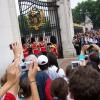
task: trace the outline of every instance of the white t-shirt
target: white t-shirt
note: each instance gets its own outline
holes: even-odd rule
[[[75,99],[71,99],[70,94],[70,92],[67,96],[67,100],[73,100]]]
[[[64,78],[65,77],[65,73],[63,69],[61,67],[57,73],[57,69],[58,69],[56,66],[52,66],[47,69],[49,70],[46,70],[46,72],[52,80],[53,80],[60,77]]]
[[[88,41],[91,43],[93,43],[93,39],[91,38],[90,37]]]
[[[65,77],[65,73],[63,69],[61,68],[60,67],[58,73],[57,70],[58,68],[56,66],[52,66],[48,68],[50,69],[48,70],[52,70],[57,72],[60,77]]]

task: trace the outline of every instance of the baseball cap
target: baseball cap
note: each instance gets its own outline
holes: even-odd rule
[[[44,55],[40,55],[38,58],[38,64],[40,65],[44,65],[48,63],[48,58]]]
[[[28,57],[26,57],[25,61],[33,61],[31,60],[35,59],[37,63],[37,57],[34,55],[33,54],[29,55]]]

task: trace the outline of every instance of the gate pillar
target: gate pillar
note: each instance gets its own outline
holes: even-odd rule
[[[63,53],[64,57],[69,57],[75,55],[75,51],[73,46],[72,41],[74,34],[73,22],[72,18],[72,14],[70,4],[70,0],[59,0],[57,3],[58,7],[59,5],[58,12],[60,25],[61,33],[62,43]]]
[[[13,56],[12,52],[9,47],[9,44],[17,39],[21,38],[20,37],[18,25],[17,16],[15,5],[15,0],[0,0],[0,13],[1,11],[0,16],[0,78],[1,76],[5,71],[5,70],[9,64],[10,63],[11,63],[13,59]]]

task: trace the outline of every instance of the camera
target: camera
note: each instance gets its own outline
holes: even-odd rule
[[[80,61],[72,61],[71,63],[72,69],[74,69],[78,67],[79,67],[80,63]]]
[[[12,45],[10,44],[9,46],[12,51]]]
[[[89,55],[85,55],[85,60],[88,60],[89,59]]]
[[[91,50],[93,47],[92,43],[88,49],[89,50]]]
[[[22,62],[20,65],[21,71],[24,72],[29,70],[29,66],[31,63],[31,61],[26,61],[28,62]]]

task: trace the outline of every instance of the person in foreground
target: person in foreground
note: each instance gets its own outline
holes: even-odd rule
[[[10,100],[15,100],[15,97],[12,95],[17,95],[19,81],[20,75],[20,68],[18,67],[20,63],[21,49],[21,45],[20,44],[15,42],[16,43],[11,44],[12,50],[14,55],[14,59],[12,63],[8,66],[8,68],[6,72],[6,82],[4,82],[4,83],[0,90],[0,98],[2,98],[5,94],[5,96],[4,100],[6,100],[6,98]],[[11,99],[12,98],[14,99]]]
[[[81,50],[81,51],[79,58],[80,62],[81,61],[83,65],[86,64],[89,65],[93,65],[91,67],[95,69],[99,72],[100,72],[100,47],[98,45],[94,44],[90,45],[84,45]],[[87,58],[85,54],[87,51],[91,50],[93,51],[91,52],[87,55]],[[90,48],[90,49],[89,50],[89,48]],[[83,63],[84,63],[85,64],[83,64]]]
[[[71,76],[69,80],[69,91],[71,95],[70,97],[74,99],[75,100],[100,100],[100,73],[94,69],[90,66],[86,66],[84,67],[80,67],[77,69],[75,69]]]
[[[19,84],[21,72],[19,65],[20,63],[21,47],[20,49],[17,43],[13,43],[15,44],[12,44],[12,48],[14,55],[14,62],[13,60],[12,64],[9,65],[7,70],[6,72],[5,81],[3,85],[0,90],[0,100],[16,100],[17,95],[18,95],[19,88]],[[28,76],[28,80],[29,79],[32,92],[32,100],[40,100],[38,93],[37,87],[35,79],[38,69],[38,65],[35,60],[34,61],[33,60],[29,66]]]
[[[8,66],[7,72],[6,76],[7,74],[7,82],[1,87],[0,92],[0,100],[5,94],[5,96],[4,100],[15,100],[14,94],[15,95],[17,95],[18,90],[18,86],[19,82],[20,71],[18,67],[19,63],[19,59],[16,59],[13,63]]]
[[[65,80],[62,78],[56,78],[56,79],[52,81],[51,86],[51,93],[53,97],[53,100],[66,100],[66,98],[68,94],[68,85],[66,81],[67,80]]]
[[[32,94],[32,100],[40,100],[38,92],[36,83],[36,79],[35,78],[37,73],[39,69],[38,65],[36,61],[33,61],[33,63],[31,63],[29,69],[28,76],[30,83]],[[34,65],[34,66],[33,67],[33,65]]]

